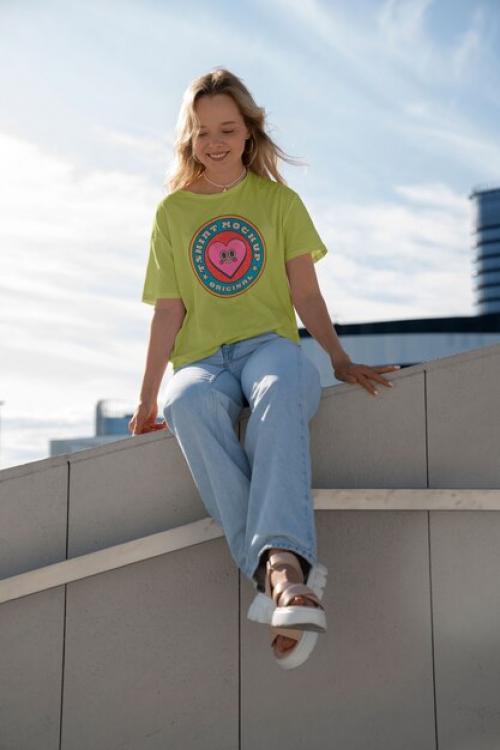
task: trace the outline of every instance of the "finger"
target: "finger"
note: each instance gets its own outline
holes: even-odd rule
[[[390,368],[385,367],[381,368],[375,368],[367,366],[362,374],[374,380],[383,384],[387,387],[393,387],[393,383],[385,378],[377,374],[382,371],[387,371],[388,369],[392,369],[392,365]]]
[[[373,375],[369,376],[374,380],[381,383],[387,387],[393,387],[393,383],[385,378]]]
[[[367,377],[362,373],[359,373],[358,376],[359,381],[360,385],[361,385],[373,395],[377,395],[377,391],[376,390],[369,381]]]

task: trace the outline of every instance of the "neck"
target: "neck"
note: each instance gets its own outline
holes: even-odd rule
[[[232,175],[221,173],[214,176],[206,170],[202,174],[202,176],[207,182],[215,187],[224,188],[228,188],[234,186],[246,176],[247,170],[242,163],[241,166],[237,174],[232,173]]]

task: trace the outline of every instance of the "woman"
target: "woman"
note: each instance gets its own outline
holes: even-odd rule
[[[317,562],[309,444],[309,422],[319,406],[322,391],[318,370],[301,349],[294,310],[315,330],[318,341],[330,355],[337,379],[359,384],[374,393],[370,379],[390,385],[380,374],[395,367],[372,368],[352,362],[339,343],[320,292],[313,265],[328,253],[299,195],[286,185],[277,168],[278,157],[291,162],[265,132],[265,110],[258,106],[241,80],[226,69],[217,69],[191,82],[184,96],[177,124],[176,168],[169,182],[170,192],[156,207],[142,301],[155,306],[140,402],[128,427],[133,434],[169,427],[178,441],[207,511],[223,528],[233,559],[259,592],[248,616],[271,625],[273,654],[281,667],[292,668],[304,662],[327,623],[321,600],[327,570]],[[165,423],[156,424],[158,391],[169,359],[174,369],[166,388]],[[251,408],[243,446],[234,431],[243,407]]]

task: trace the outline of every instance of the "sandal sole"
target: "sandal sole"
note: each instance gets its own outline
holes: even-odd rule
[[[292,669],[302,665],[310,656],[318,640],[319,634],[311,631],[303,631],[303,634],[297,644],[291,650],[281,657],[277,657],[273,648],[274,658],[275,662],[283,669]]]
[[[326,615],[323,609],[315,608],[305,605],[294,605],[285,607],[276,607],[273,612],[271,622],[272,626],[283,628],[297,629],[322,633],[327,631]]]

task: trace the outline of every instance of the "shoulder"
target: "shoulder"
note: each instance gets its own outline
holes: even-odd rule
[[[161,215],[167,213],[172,203],[175,193],[170,193],[165,196],[158,201],[156,207],[156,216]]]
[[[153,232],[158,231],[168,239],[170,238],[169,225],[169,217],[171,206],[171,194],[169,194],[160,199],[157,203],[153,213],[153,217],[152,221],[153,225]]]
[[[287,185],[278,181],[253,173],[254,184],[257,190],[265,194],[267,199],[274,200],[279,200],[281,204],[285,207],[291,204],[298,195],[297,192]]]
[[[170,212],[172,208],[178,203],[177,198],[177,194],[178,190],[165,195],[157,202],[155,212],[155,216],[157,220],[166,220],[167,216]]]

